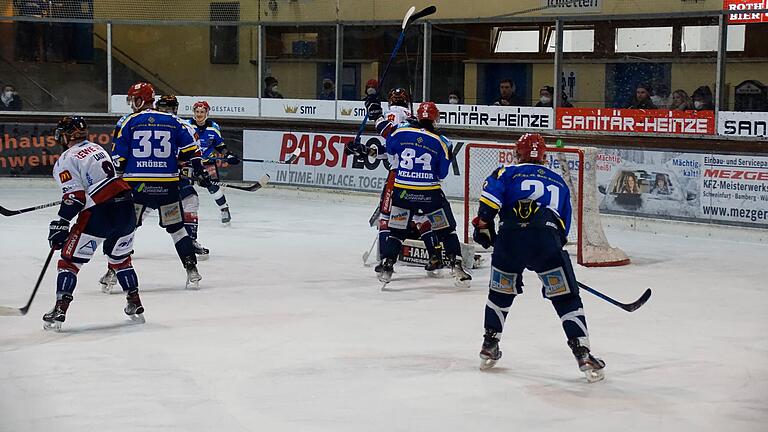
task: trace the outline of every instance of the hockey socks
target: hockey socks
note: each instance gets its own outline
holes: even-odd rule
[[[489,293],[485,308],[485,314],[484,327],[497,333],[501,333],[503,331],[504,323],[516,294],[509,294],[491,290]]]
[[[568,295],[562,299],[552,298],[552,303],[561,320],[563,329],[566,335],[567,339],[571,339],[584,338],[588,336],[587,325],[582,302],[580,297],[575,295]]]

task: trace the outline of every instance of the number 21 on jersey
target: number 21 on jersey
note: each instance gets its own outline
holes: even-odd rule
[[[549,193],[549,202],[546,206],[556,211],[558,210],[560,194],[560,190],[558,186],[551,184],[545,187],[544,183],[539,180],[523,180],[520,186],[522,191],[532,191],[532,193],[526,198],[535,201],[542,202],[538,199]]]

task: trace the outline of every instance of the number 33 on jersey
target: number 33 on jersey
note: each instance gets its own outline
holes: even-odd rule
[[[118,167],[124,171],[123,178],[128,181],[178,181],[178,160],[187,160],[195,156],[199,149],[197,135],[188,124],[174,115],[152,110],[146,110],[128,116],[118,130],[114,142],[113,159]]]

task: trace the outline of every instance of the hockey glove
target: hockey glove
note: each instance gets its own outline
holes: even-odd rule
[[[213,184],[212,180],[209,173],[207,171],[203,170],[197,173],[196,174],[196,180],[198,184],[202,187],[207,189],[211,187]]]
[[[473,240],[479,244],[485,249],[487,249],[492,246],[496,238],[496,234],[493,219],[489,222],[477,216],[471,221],[474,228],[473,233]]]
[[[225,160],[228,164],[232,165],[236,165],[240,163],[240,159],[238,156],[231,152],[227,152],[225,158]]]
[[[62,248],[66,242],[69,235],[69,221],[62,219],[50,221],[49,230],[49,234],[48,238],[50,247],[57,250]]]
[[[366,107],[368,114],[368,119],[374,121],[378,119],[383,116],[383,111],[380,102],[375,102],[367,103],[366,101]]]
[[[356,140],[347,142],[344,150],[345,154],[350,155],[354,155],[359,156],[367,154],[367,150],[358,137]]]

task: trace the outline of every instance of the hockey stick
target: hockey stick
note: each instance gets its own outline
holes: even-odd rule
[[[377,206],[376,208],[369,219],[369,226],[372,227],[376,226],[377,221],[381,215],[380,206]]]
[[[367,264],[367,261],[374,249],[378,242],[378,232],[369,250],[363,254],[363,263],[365,266],[369,266],[369,264]]]
[[[21,316],[26,315],[34,299],[55,251],[55,249],[51,248],[35,285],[28,301],[25,306],[18,308],[4,306],[0,306],[0,316]]]
[[[0,206],[0,213],[4,216],[12,216],[41,209],[57,206],[57,205],[61,204],[61,201],[57,201],[49,203],[31,207],[29,207],[17,210],[10,210]]]
[[[279,164],[293,164],[298,158],[301,152],[301,147],[297,147],[285,160],[281,161],[261,159],[256,159],[242,158],[241,161],[246,162],[264,163]],[[206,158],[206,160],[221,161],[226,161],[226,158]]]
[[[618,301],[580,282],[578,282],[579,287],[604,300],[628,312],[632,312],[638,309],[645,304],[650,297],[652,292],[650,288],[646,289],[639,299],[632,303],[626,304]]]
[[[270,177],[268,174],[264,174],[258,181],[250,185],[241,185],[224,182],[213,181],[212,184],[217,185],[221,187],[225,187],[239,190],[251,192],[256,191],[260,189],[269,183]]]
[[[401,31],[397,41],[383,72],[378,81],[378,86],[375,94],[378,95],[383,85],[389,69],[401,46],[404,40],[408,26],[416,20],[433,14],[437,11],[435,6],[429,6],[416,13],[415,10],[415,6],[411,6],[405,15],[401,25]],[[358,129],[357,133],[353,142],[359,142],[361,136],[369,119],[367,109],[364,117]]]

